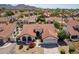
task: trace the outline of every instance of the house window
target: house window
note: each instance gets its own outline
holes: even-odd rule
[[[32,41],[32,39],[29,35],[28,39],[28,43]]]
[[[26,42],[26,37],[24,35],[22,38],[23,43],[24,42]]]
[[[75,35],[70,38],[75,39],[77,38],[77,35]]]

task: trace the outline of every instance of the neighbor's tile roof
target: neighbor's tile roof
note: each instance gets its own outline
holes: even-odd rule
[[[7,17],[0,17],[0,22],[4,22],[9,20],[8,19]]]
[[[71,18],[69,18],[67,24],[67,28],[68,32],[72,35],[79,35],[79,32],[75,30],[74,30],[73,26],[78,25],[79,25],[79,22],[74,20]]]
[[[5,24],[0,24],[0,31],[1,29],[4,30],[0,32],[0,37],[6,38],[7,37],[11,35],[11,32],[12,34],[15,28],[15,24],[14,23],[12,24],[7,24],[9,25]]]
[[[27,20],[29,22],[35,22],[35,20],[37,17],[35,14],[34,16],[26,17],[18,19],[19,20]]]
[[[58,21],[62,21],[62,18],[60,17],[49,17],[44,19],[46,19],[46,21],[55,21],[53,20]]]
[[[35,36],[35,32],[34,34],[33,30],[38,28],[38,27],[43,29],[42,39],[43,38],[47,38],[45,37],[52,36],[57,37],[57,33],[53,25],[49,24],[25,24],[24,26],[23,24],[23,29],[20,35],[21,36],[25,34],[29,34],[30,35]]]

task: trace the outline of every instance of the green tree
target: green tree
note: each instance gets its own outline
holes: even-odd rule
[[[15,14],[10,10],[6,10],[8,11],[5,11],[5,15],[7,16],[11,16]]]
[[[45,23],[46,22],[44,17],[43,16],[39,16],[36,20],[36,22],[39,22],[37,23],[42,22],[40,23],[44,22]]]
[[[58,29],[60,29],[60,23],[56,21],[54,21],[54,26]]]
[[[60,30],[60,32],[58,34],[59,41],[63,41],[68,35],[68,33],[64,30]]]

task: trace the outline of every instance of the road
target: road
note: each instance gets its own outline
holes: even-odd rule
[[[16,43],[13,43],[9,46],[4,48],[0,48],[0,54],[14,54],[15,53],[14,49],[15,51],[14,47],[15,49]]]

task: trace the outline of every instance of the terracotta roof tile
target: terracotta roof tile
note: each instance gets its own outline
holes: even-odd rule
[[[68,32],[72,35],[79,35],[79,32],[73,28],[73,26],[78,25],[79,25],[79,22],[76,21],[71,18],[70,17],[68,23],[67,21],[67,26]]]
[[[39,27],[43,29],[42,39],[43,38],[47,38],[45,37],[52,36],[57,37],[57,36],[54,26],[50,24],[25,24],[27,25],[23,25],[23,29],[20,35],[20,36],[25,34],[29,34],[30,35],[35,36],[35,32],[34,34],[33,30],[38,28]]]
[[[4,30],[0,32],[0,37],[4,37],[5,38],[9,36],[10,36],[13,31],[15,27],[15,24],[7,24],[9,25],[4,24],[0,24],[0,31],[1,29]]]

